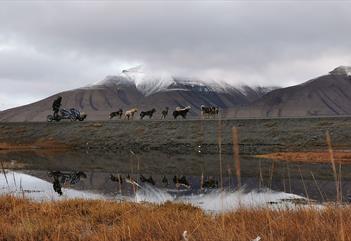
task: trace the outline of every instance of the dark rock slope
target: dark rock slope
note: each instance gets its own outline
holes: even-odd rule
[[[340,66],[332,71],[328,74],[308,81],[302,84],[286,88],[276,89],[257,99],[252,103],[245,107],[232,109],[230,115],[237,117],[276,117],[309,116],[316,116],[351,115],[351,67]]]

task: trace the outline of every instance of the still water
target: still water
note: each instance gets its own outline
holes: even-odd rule
[[[67,198],[84,198],[134,201],[160,203],[167,201],[191,203],[210,211],[222,209],[230,210],[239,206],[257,206],[265,204],[273,205],[290,199],[290,203],[305,202],[306,198],[320,202],[335,200],[335,182],[330,164],[306,164],[260,159],[250,156],[241,156],[241,174],[240,179],[243,186],[239,189],[233,157],[229,155],[222,155],[222,179],[220,175],[220,164],[218,155],[204,155],[197,153],[190,155],[150,152],[140,153],[132,151],[126,153],[106,152],[64,152],[42,151],[22,151],[18,152],[0,152],[0,158],[3,168],[0,175],[0,193],[4,194],[9,193],[39,200],[57,200]],[[351,166],[345,165],[341,167],[342,173],[342,188],[344,201],[351,192]]]

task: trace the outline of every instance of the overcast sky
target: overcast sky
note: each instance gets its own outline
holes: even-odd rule
[[[236,84],[272,86],[287,86],[300,83],[328,72],[339,65],[351,65],[351,2],[343,1],[289,1],[208,1],[204,2],[194,1],[134,1],[118,2],[76,1],[72,2],[34,1],[12,2],[0,1],[0,110],[32,102],[64,90],[80,87],[101,80],[107,75],[116,75],[123,69],[142,64],[154,72],[166,72],[173,75],[225,81]]]

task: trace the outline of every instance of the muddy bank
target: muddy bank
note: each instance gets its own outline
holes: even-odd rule
[[[42,149],[65,149],[69,148],[75,150],[107,150],[117,152],[127,152],[131,150],[146,151],[157,151],[169,154],[176,153],[191,153],[198,152],[210,154],[218,153],[218,131],[221,127],[222,139],[222,149],[224,153],[232,154],[232,128],[236,126],[239,130],[240,153],[248,155],[253,155],[277,152],[313,151],[326,150],[325,133],[328,129],[331,133],[333,148],[347,151],[351,146],[351,117],[334,117],[332,118],[296,118],[274,119],[222,120],[220,126],[218,120],[161,121],[129,121],[90,122],[32,123],[28,122],[18,123],[0,123],[0,149]]]

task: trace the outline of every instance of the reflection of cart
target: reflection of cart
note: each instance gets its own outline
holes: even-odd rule
[[[87,116],[86,114],[82,113],[80,113],[77,109],[73,108],[72,108],[68,110],[64,109],[60,109],[60,113],[55,116],[56,115],[48,115],[47,117],[47,121],[50,122],[55,121],[59,121],[63,119],[68,119],[72,121],[83,121]]]
[[[87,178],[87,176],[84,172],[80,171],[65,172],[61,171],[50,171],[49,173],[48,171],[48,176],[51,177],[59,179],[60,183],[63,185],[67,183],[71,184],[72,185],[77,184],[80,180],[80,178]]]
[[[77,184],[80,180],[82,178],[86,178],[87,176],[84,172],[80,171],[67,172],[55,171],[50,171],[49,173],[48,171],[48,176],[53,178],[53,187],[54,191],[58,193],[59,195],[63,195],[62,188],[62,186],[68,183],[72,185]]]

